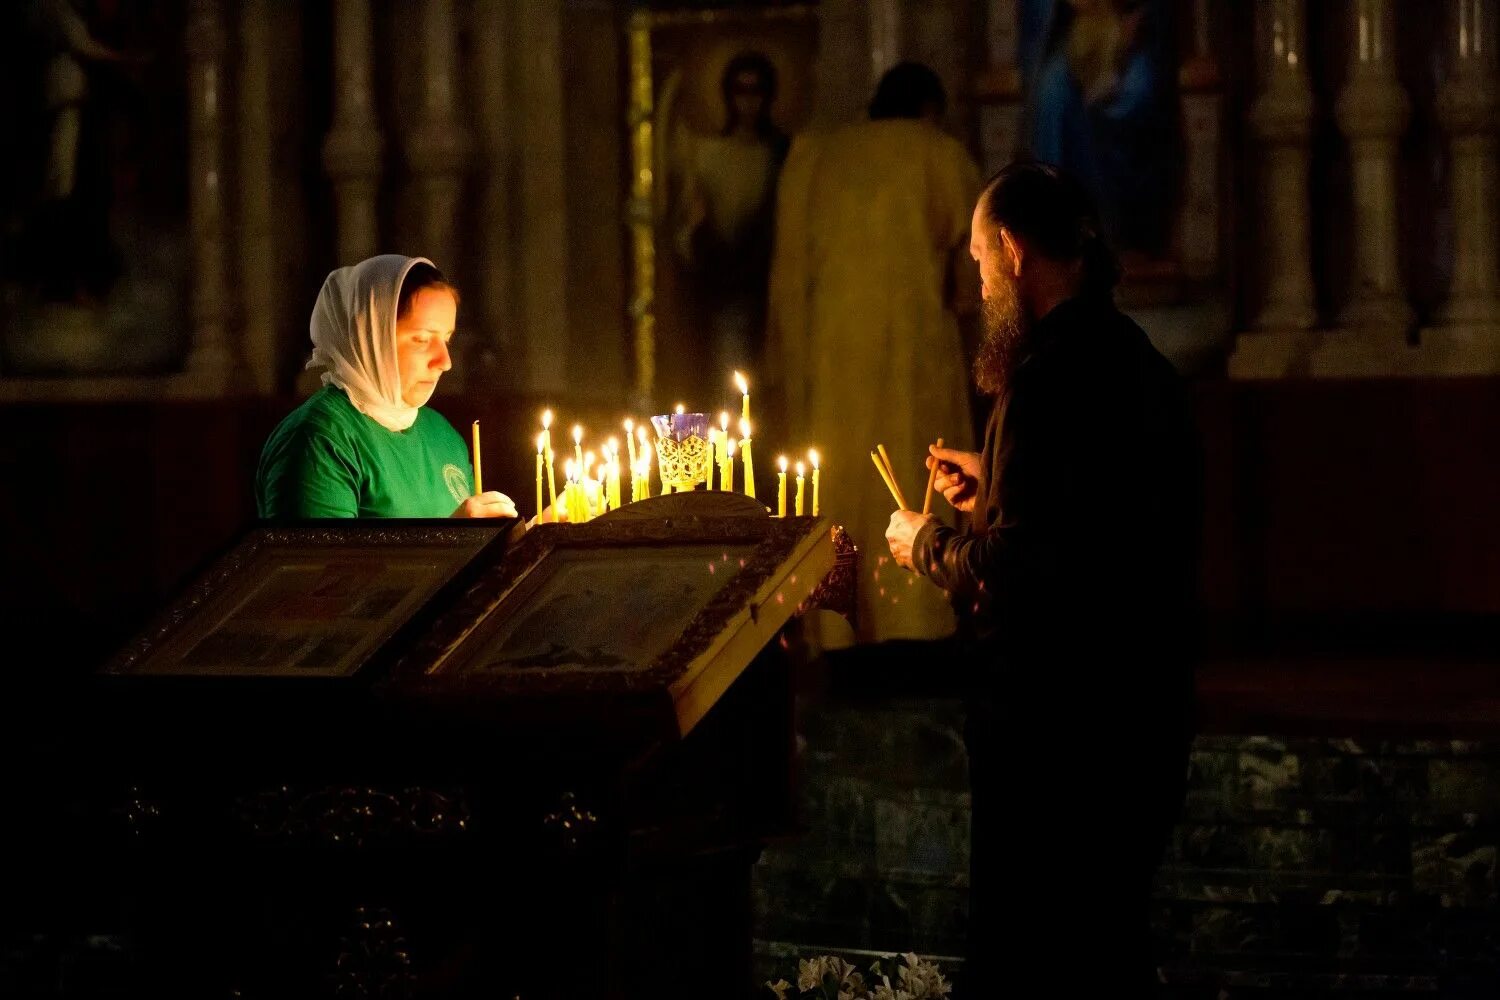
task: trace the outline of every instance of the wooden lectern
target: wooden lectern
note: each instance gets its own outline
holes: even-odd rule
[[[698,492],[642,502],[585,525],[543,525],[523,533],[512,525],[369,521],[257,527],[102,672],[86,731],[102,762],[84,842],[69,845],[81,868],[73,891],[123,903],[142,987],[155,996],[234,997],[741,997],[750,991],[750,868],[768,837],[788,830],[793,811],[790,661],[778,638],[796,613],[816,601],[837,562],[829,522],[813,518],[774,519],[746,498]]]

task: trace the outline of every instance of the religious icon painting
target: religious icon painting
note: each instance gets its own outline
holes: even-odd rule
[[[390,681],[403,698],[464,705],[483,704],[498,712],[508,705],[530,721],[553,712],[561,721],[643,714],[684,735],[805,603],[834,566],[835,554],[827,521],[811,518],[769,518],[758,505],[745,516],[646,516],[646,511],[681,510],[704,493],[642,501],[632,516],[574,525],[539,525],[485,568],[459,599],[444,609],[418,639],[396,651]]]
[[[507,534],[514,522],[443,525],[415,522],[376,524],[353,521],[258,527],[231,549],[104,670],[111,674],[219,677],[347,677],[356,673],[398,630],[409,622],[481,552]]]
[[[635,138],[634,243],[635,301],[646,305],[632,320],[655,325],[656,395],[689,396],[702,393],[701,373],[757,368],[763,340],[777,180],[792,137],[806,125],[812,108],[812,72],[817,40],[815,7],[790,5],[704,9],[639,10],[631,19],[631,105],[626,116]]]
[[[154,374],[179,368],[186,354],[189,294],[187,54],[182,46],[160,44],[182,31],[187,5],[181,0],[148,3],[143,0],[36,0],[12,15],[0,46],[0,83],[7,97],[0,123],[7,138],[7,154],[0,162],[0,375],[11,378]]]

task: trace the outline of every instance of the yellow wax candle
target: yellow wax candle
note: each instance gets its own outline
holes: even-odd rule
[[[727,468],[732,460],[728,445],[729,438],[728,431],[729,416],[727,412],[721,412],[719,419],[721,429],[718,434],[718,458],[720,481],[720,489],[726,491],[731,488],[726,484]]]
[[[618,439],[610,438],[607,443],[606,450],[606,458],[608,465],[608,479],[609,501],[613,508],[618,508],[621,504],[618,461],[619,455]]]
[[[715,470],[716,432],[711,426],[707,433],[707,452],[705,468],[705,490],[712,490]]]
[[[786,476],[788,465],[787,457],[783,455],[778,458],[779,469],[778,478],[778,517],[782,518],[786,517],[787,497],[787,487]]]
[[[796,516],[801,517],[804,513],[805,465],[799,461],[795,465],[796,475],[795,480],[796,484],[795,503],[794,510]]]
[[[472,461],[474,473],[474,495],[478,496],[483,492],[482,485],[482,476],[480,442],[480,430],[479,421],[475,420],[472,424]]]
[[[742,422],[748,422],[751,416],[750,407],[750,400],[748,388],[748,383],[745,377],[741,372],[735,371],[733,376],[737,387],[742,395],[742,414],[741,418]]]
[[[751,426],[748,419],[742,419],[740,423],[741,437],[740,450],[744,467],[745,493],[750,498],[756,498],[752,450],[752,443]]]
[[[572,436],[575,443],[575,461],[577,466],[579,479],[581,480],[587,467],[585,463],[583,451],[581,447],[581,442],[583,431],[581,425],[574,425],[572,432]]]
[[[819,455],[816,450],[809,450],[809,458],[812,469],[812,500],[811,515],[815,517],[819,516],[820,506],[820,480]]]
[[[544,509],[543,483],[544,465],[545,439],[544,435],[539,435],[537,441],[536,470],[536,483],[535,487],[536,495],[537,519],[540,523]]]
[[[634,431],[634,421],[627,418],[623,424],[627,441],[627,447],[630,466],[633,474],[637,461],[637,452]]]
[[[650,453],[644,453],[640,459],[639,478],[640,500],[649,499],[651,495],[650,482]]]
[[[729,437],[726,441],[726,461],[722,468],[722,490],[733,492],[734,484],[734,458],[736,450],[736,441]]]
[[[550,432],[550,427],[553,417],[551,409],[543,410],[542,421],[546,469],[546,475],[549,499],[554,511],[555,520],[558,501],[555,482],[554,453],[552,447]]]

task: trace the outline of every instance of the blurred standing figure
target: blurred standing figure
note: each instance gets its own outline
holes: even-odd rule
[[[674,247],[688,276],[693,309],[708,331],[713,365],[721,370],[756,366],[763,340],[766,287],[771,249],[771,230],[777,180],[789,142],[770,116],[778,90],[775,67],[765,55],[751,51],[740,53],[729,61],[720,80],[726,120],[719,134],[681,136],[680,194],[672,221]]]
[[[861,550],[859,639],[938,638],[954,631],[953,613],[937,588],[917,587],[891,563],[882,538],[893,506],[865,455],[878,442],[885,443],[909,500],[926,484],[922,460],[936,436],[967,449],[972,437],[968,387],[957,310],[977,304],[977,282],[961,254],[967,245],[971,210],[981,183],[978,168],[960,143],[939,129],[947,98],[936,72],[921,64],[902,63],[888,71],[878,85],[867,122],[796,139],[782,175],[771,281],[768,360],[782,375],[788,402],[788,424],[825,452],[824,476],[839,485],[823,494],[823,511],[848,528]]]
[[[41,200],[27,240],[35,259],[26,269],[36,272],[43,297],[53,301],[91,303],[104,299],[121,270],[120,253],[109,234],[110,187],[107,109],[100,107],[99,95],[119,86],[123,76],[101,81],[110,85],[91,92],[90,82],[97,66],[140,62],[95,38],[80,0],[35,0],[32,10],[34,32],[47,51],[42,90],[49,119],[46,161]]]

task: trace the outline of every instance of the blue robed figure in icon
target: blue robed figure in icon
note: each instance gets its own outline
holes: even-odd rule
[[[1177,64],[1170,3],[1161,0],[1020,0],[1019,57],[1028,92],[1025,137],[1032,157],[1063,167],[1087,187],[1116,246],[1158,256],[1168,249],[1179,190],[1180,136],[1176,78]]]

